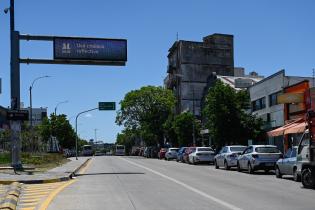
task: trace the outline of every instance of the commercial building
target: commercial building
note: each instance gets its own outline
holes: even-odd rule
[[[285,76],[285,70],[282,70],[258,82],[249,88],[249,92],[251,100],[252,110],[252,114],[253,114],[263,119],[265,123],[265,130],[268,131],[282,126],[286,124],[291,120],[297,119],[305,112],[305,108],[303,104],[289,104],[279,103],[278,97],[284,93],[300,91],[301,93],[310,87],[314,87],[313,78],[311,77]],[[283,136],[269,138],[269,144],[276,144],[280,149],[284,150],[283,140]]]
[[[228,76],[234,76],[234,58],[233,35],[221,34],[215,34],[204,37],[202,42],[180,40],[175,42],[171,48],[169,49],[168,60],[167,76],[164,81],[165,87],[173,91],[178,101],[176,111],[178,113],[185,111],[189,111],[195,114],[195,116],[200,116],[201,112],[201,101],[204,93],[204,89],[207,85],[207,78],[215,72],[217,75]]]

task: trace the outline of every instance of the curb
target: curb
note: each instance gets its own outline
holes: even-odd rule
[[[17,182],[13,182],[10,186],[5,195],[3,199],[0,204],[0,209],[15,210],[18,202],[19,196],[21,192],[21,190],[22,184]]]
[[[9,180],[1,181],[0,179],[0,184],[7,185],[18,182],[20,183],[27,184],[36,184],[53,183],[67,181],[73,178],[77,172],[81,170],[91,159],[92,158],[88,158],[78,167],[72,172],[67,175],[63,177],[50,179],[36,180]],[[1,210],[1,206],[0,209]]]
[[[85,160],[83,164],[81,164],[78,168],[74,170],[75,171],[71,173],[70,178],[71,178],[75,177],[78,172],[84,167],[85,167],[92,158],[89,158]]]

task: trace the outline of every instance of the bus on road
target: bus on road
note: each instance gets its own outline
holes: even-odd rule
[[[120,156],[124,156],[125,154],[125,146],[123,145],[116,145],[115,148],[115,155]]]
[[[93,150],[91,145],[85,145],[83,146],[82,155],[85,156],[92,156],[93,154]]]

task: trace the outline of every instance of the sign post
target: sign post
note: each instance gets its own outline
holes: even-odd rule
[[[97,38],[75,37],[40,36],[24,35],[20,35],[18,31],[15,30],[14,15],[14,0],[10,0],[10,34],[11,50],[10,69],[11,91],[11,110],[15,110],[20,113],[15,113],[11,112],[10,126],[12,131],[11,139],[12,141],[12,149],[11,153],[12,157],[12,161],[11,165],[15,168],[22,168],[20,153],[21,153],[21,140],[20,136],[21,132],[21,121],[27,117],[20,111],[20,63],[24,63],[28,64],[32,63],[37,64],[65,64],[88,65],[98,65],[121,66],[125,66],[127,59],[127,39],[109,39]],[[20,40],[24,40],[53,41],[53,45],[54,59],[26,59],[20,58]],[[101,108],[98,110],[115,110],[115,104],[113,105],[105,105],[105,108]]]

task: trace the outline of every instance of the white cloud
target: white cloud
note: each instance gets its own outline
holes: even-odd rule
[[[84,116],[88,118],[94,117],[91,115],[93,114],[88,113]]]

